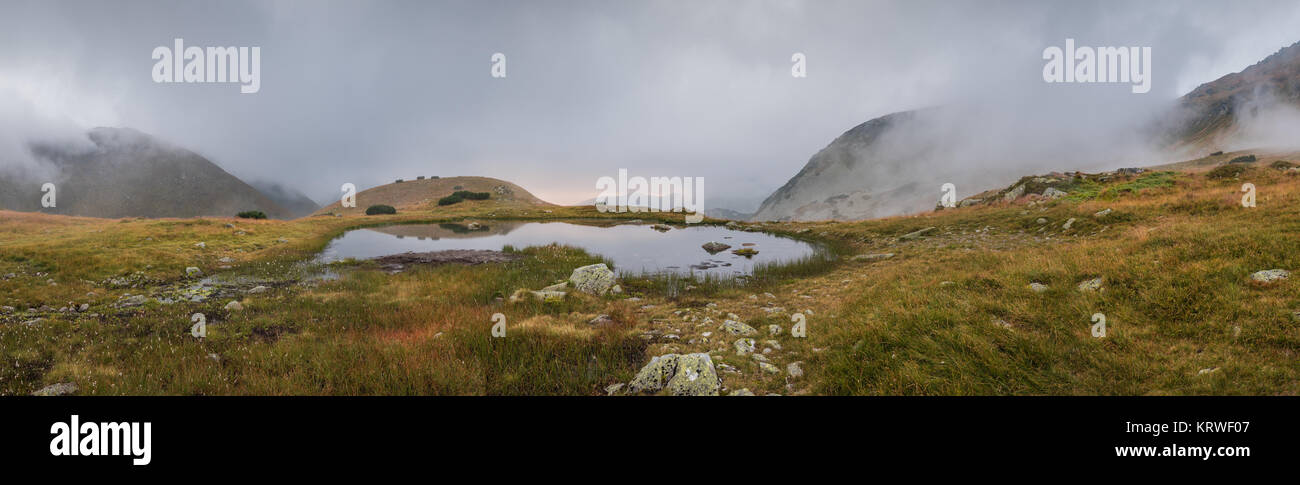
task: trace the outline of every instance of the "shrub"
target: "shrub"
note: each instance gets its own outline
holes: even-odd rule
[[[1283,170],[1292,168],[1297,166],[1296,164],[1288,161],[1282,160],[1278,160],[1269,165],[1273,168]]]
[[[425,176],[417,176],[417,180],[424,180],[425,178]]]
[[[1240,156],[1233,159],[1229,162],[1230,164],[1251,163],[1255,162],[1257,159],[1255,155],[1246,155],[1244,156]]]
[[[393,207],[388,205],[384,205],[374,205],[367,208],[365,212],[367,216],[369,215],[396,214],[397,210]]]
[[[246,211],[240,212],[236,215],[240,218],[249,219],[266,219],[267,217],[265,213],[261,211]]]
[[[394,183],[403,183],[404,181],[404,179],[396,179]]]
[[[438,200],[438,205],[443,206],[455,204],[464,201],[463,197],[456,195],[449,195]]]
[[[1245,171],[1246,167],[1239,165],[1233,165],[1229,164],[1216,167],[1208,172],[1206,176],[1212,179],[1224,179],[1236,177]]]
[[[1211,152],[1210,156],[1218,156],[1223,155],[1224,152],[1222,151],[1216,151],[1212,153]]]
[[[463,190],[452,193],[453,196],[459,196],[464,199],[473,200],[487,200],[490,196],[490,192],[477,192],[463,191]]]

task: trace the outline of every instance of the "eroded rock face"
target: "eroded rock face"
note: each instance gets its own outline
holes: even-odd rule
[[[568,282],[576,290],[595,295],[605,295],[616,283],[616,275],[605,264],[599,263],[574,269]]]
[[[656,393],[666,390],[667,394],[675,396],[715,396],[719,394],[721,385],[712,361],[707,353],[683,354],[667,354],[655,357],[637,373],[636,377],[627,385],[627,392],[632,393]]]

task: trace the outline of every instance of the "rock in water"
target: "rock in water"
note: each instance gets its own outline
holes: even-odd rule
[[[579,291],[591,294],[600,295],[606,294],[615,284],[615,273],[602,263],[575,268],[569,279],[569,284]]]
[[[1281,269],[1270,269],[1268,270],[1259,271],[1250,275],[1251,280],[1258,283],[1267,284],[1289,278],[1289,271]]]
[[[710,396],[719,394],[720,383],[710,356],[705,353],[685,354],[687,355],[667,354],[652,358],[651,362],[642,368],[627,386],[628,393],[656,393],[666,388],[669,394],[676,396]]]
[[[726,250],[731,248],[731,246],[720,242],[711,241],[702,245],[703,249],[711,254],[715,254]]]

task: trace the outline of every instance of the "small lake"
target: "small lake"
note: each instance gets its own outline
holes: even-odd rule
[[[351,230],[329,243],[316,260],[325,263],[354,258],[359,260],[407,252],[424,252],[459,249],[501,250],[507,244],[517,249],[556,243],[580,248],[613,261],[615,271],[628,274],[674,273],[683,275],[708,273],[718,276],[751,275],[756,264],[779,264],[797,261],[823,252],[822,247],[802,241],[763,233],[732,230],[721,226],[676,226],[665,232],[652,229],[651,225],[569,222],[486,221],[476,228],[463,224],[421,224],[397,225]],[[712,255],[700,247],[711,240],[729,245],[730,249]],[[733,255],[731,250],[751,248],[759,252],[751,257]]]

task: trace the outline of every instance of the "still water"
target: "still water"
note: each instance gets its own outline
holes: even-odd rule
[[[738,231],[719,226],[678,226],[666,232],[655,231],[649,225],[569,222],[490,221],[473,230],[462,224],[424,224],[387,226],[352,230],[333,240],[316,259],[321,262],[332,262],[349,258],[364,259],[407,252],[424,252],[457,249],[476,249],[499,250],[508,245],[518,249],[555,243],[577,247],[613,261],[615,271],[630,274],[666,273],[689,274],[709,273],[719,276],[751,275],[755,264],[791,262],[824,252],[820,247],[803,241],[762,233]],[[712,255],[700,247],[711,240],[729,245],[730,249]],[[735,255],[730,252],[744,247],[752,248],[759,253],[751,257]]]

